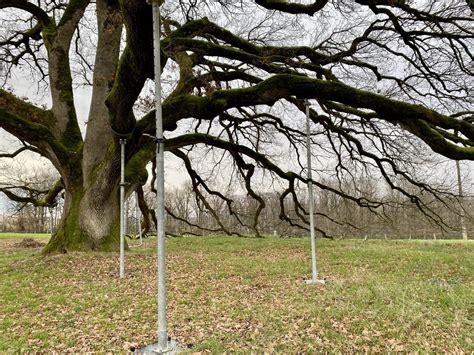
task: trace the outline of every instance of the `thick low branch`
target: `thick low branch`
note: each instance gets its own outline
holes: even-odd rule
[[[21,187],[0,187],[0,192],[4,193],[10,200],[17,202],[25,203],[30,204],[34,206],[40,207],[55,206],[57,197],[64,188],[62,180],[58,180],[46,193],[46,195],[44,191],[38,191],[33,189]],[[29,196],[20,195],[14,191],[17,189],[28,192]],[[33,196],[39,194],[45,195],[39,199]]]
[[[38,154],[41,154],[39,150],[34,147],[27,145],[25,145],[23,146],[12,153],[8,153],[0,154],[0,158],[14,158],[20,154],[25,151],[32,151]]]
[[[313,3],[308,5],[291,2],[284,0],[254,0],[257,4],[267,9],[272,10],[276,10],[292,14],[306,14],[312,16],[317,12],[321,10],[329,1],[327,0],[318,0]]]
[[[294,2],[283,0],[254,0],[257,4],[267,9],[272,10],[276,10],[291,14],[306,14],[312,16],[317,12],[323,9],[329,1],[327,0],[317,0],[310,4],[302,4]],[[371,5],[394,6],[399,6],[405,4],[406,0],[355,0],[356,3],[367,6]]]
[[[474,125],[469,122],[453,118],[424,107],[388,98],[384,96],[370,92],[357,89],[342,83],[309,78],[293,75],[279,74],[272,77],[258,84],[248,88],[217,91],[205,97],[198,97],[190,95],[183,95],[169,98],[163,102],[164,126],[165,130],[174,130],[179,120],[190,117],[210,120],[228,109],[237,107],[261,105],[272,105],[280,99],[292,97],[322,99],[334,101],[354,107],[373,110],[384,120],[398,125],[419,137],[436,152],[452,159],[463,159],[474,160],[474,147],[461,147],[448,141],[438,132],[430,126],[459,131],[469,139],[474,141]],[[154,131],[154,111],[140,121],[140,130]]]
[[[71,157],[70,153],[53,135],[50,128],[55,119],[51,111],[42,109],[17,98],[7,91],[0,89],[0,128],[4,129],[21,140],[27,142],[35,147],[39,153],[49,158],[53,161],[62,161],[66,166]]]
[[[47,13],[38,6],[26,0],[2,0],[0,3],[0,9],[10,7],[20,9],[29,12],[45,25],[48,25],[51,21],[51,20]]]
[[[30,144],[36,148],[38,153],[48,158],[61,173],[72,169],[76,171],[78,167],[77,160],[81,158],[77,151],[77,142],[81,142],[82,138],[80,133],[74,111],[70,112],[72,116],[68,114],[64,117],[60,117],[62,121],[70,122],[71,124],[65,126],[68,132],[62,131],[66,135],[58,134],[56,129],[58,122],[58,116],[54,114],[52,110],[47,110],[37,107],[18,98],[7,91],[0,89],[0,128],[4,129],[21,140]]]

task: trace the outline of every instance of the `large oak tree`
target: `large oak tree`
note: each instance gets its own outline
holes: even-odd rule
[[[307,212],[297,193],[297,185],[306,182],[304,172],[275,155],[275,142],[292,152],[297,163],[303,154],[304,134],[304,99],[312,99],[313,144],[332,161],[331,173],[336,179],[334,185],[316,177],[315,186],[376,211],[385,201],[364,197],[362,188],[349,193],[343,187],[347,176],[358,182],[359,172],[376,173],[386,184],[420,207],[430,218],[437,219],[419,196],[420,191],[436,198],[439,191],[418,178],[414,163],[423,146],[440,155],[457,160],[474,160],[474,130],[472,106],[473,35],[472,1],[320,0],[303,2],[274,0],[196,1],[167,1],[162,4],[162,68],[166,78],[163,108],[166,150],[182,160],[191,180],[196,199],[218,222],[219,230],[232,234],[231,228],[220,220],[209,201],[210,197],[221,200],[235,220],[258,231],[258,218],[266,203],[258,188],[258,179],[278,180],[282,191],[279,197],[280,218],[288,223],[306,228]],[[141,102],[148,80],[153,78],[152,11],[146,0],[50,0],[46,1],[0,0],[0,57],[6,84],[10,73],[27,68],[50,89],[52,106],[48,109],[28,103],[10,90],[0,89],[0,127],[20,140],[23,146],[9,157],[29,149],[49,159],[60,174],[60,180],[39,198],[8,188],[1,189],[10,198],[44,206],[51,205],[64,191],[65,207],[60,227],[46,248],[46,252],[74,250],[112,250],[118,248],[119,137],[127,137],[126,174],[128,193],[137,190],[141,195],[148,176],[146,166],[155,156],[155,145],[147,135],[155,133],[153,109],[141,116],[135,106]],[[256,204],[251,219],[223,191],[219,191],[191,157],[197,149],[206,156],[217,152],[233,165],[230,169]],[[93,88],[85,137],[81,132],[74,101],[74,88],[80,77]],[[320,215],[333,223],[344,223],[336,217]],[[88,61],[92,47],[96,60]],[[142,199],[141,210],[149,210]]]

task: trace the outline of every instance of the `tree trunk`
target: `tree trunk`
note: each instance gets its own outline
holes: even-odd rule
[[[120,214],[118,192],[118,184],[115,183],[113,188],[101,188],[100,184],[94,184],[93,187],[86,190],[80,185],[75,187],[66,189],[65,202],[63,215],[57,230],[43,251],[43,253],[48,254],[58,252],[64,253],[70,251],[116,251],[119,247]]]
[[[86,136],[83,142],[82,149],[77,151],[77,158],[71,170],[58,169],[64,182],[66,194],[63,215],[57,231],[45,248],[44,253],[63,252],[74,250],[81,250],[110,251],[119,249],[120,213],[118,192],[120,172],[120,158],[118,140],[112,133],[109,120],[111,113],[105,103],[115,76],[119,53],[122,21],[119,9],[119,2],[115,0],[109,1],[100,0],[96,2],[98,33],[98,41],[94,66],[93,91]]]

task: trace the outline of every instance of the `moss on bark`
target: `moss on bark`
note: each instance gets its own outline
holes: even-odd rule
[[[45,254],[64,253],[72,251],[92,251],[107,252],[119,250],[120,236],[119,230],[120,226],[119,220],[110,221],[111,229],[109,233],[98,240],[92,237],[88,232],[81,228],[80,203],[84,195],[82,190],[75,190],[72,194],[69,210],[65,211],[65,215],[59,227],[58,231],[54,234],[49,242],[45,247],[41,253]]]

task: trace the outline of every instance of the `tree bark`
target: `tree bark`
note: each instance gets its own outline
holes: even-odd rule
[[[114,251],[118,250],[119,244],[119,231],[120,219],[118,197],[118,181],[112,182],[107,188],[101,180],[90,181],[84,184],[81,180],[73,179],[77,182],[72,186],[67,186],[64,198],[64,211],[57,231],[53,236],[43,251],[43,253],[47,254],[59,252],[80,251]],[[115,164],[116,159],[110,159],[105,170],[111,169]],[[88,186],[87,190],[82,186]]]

